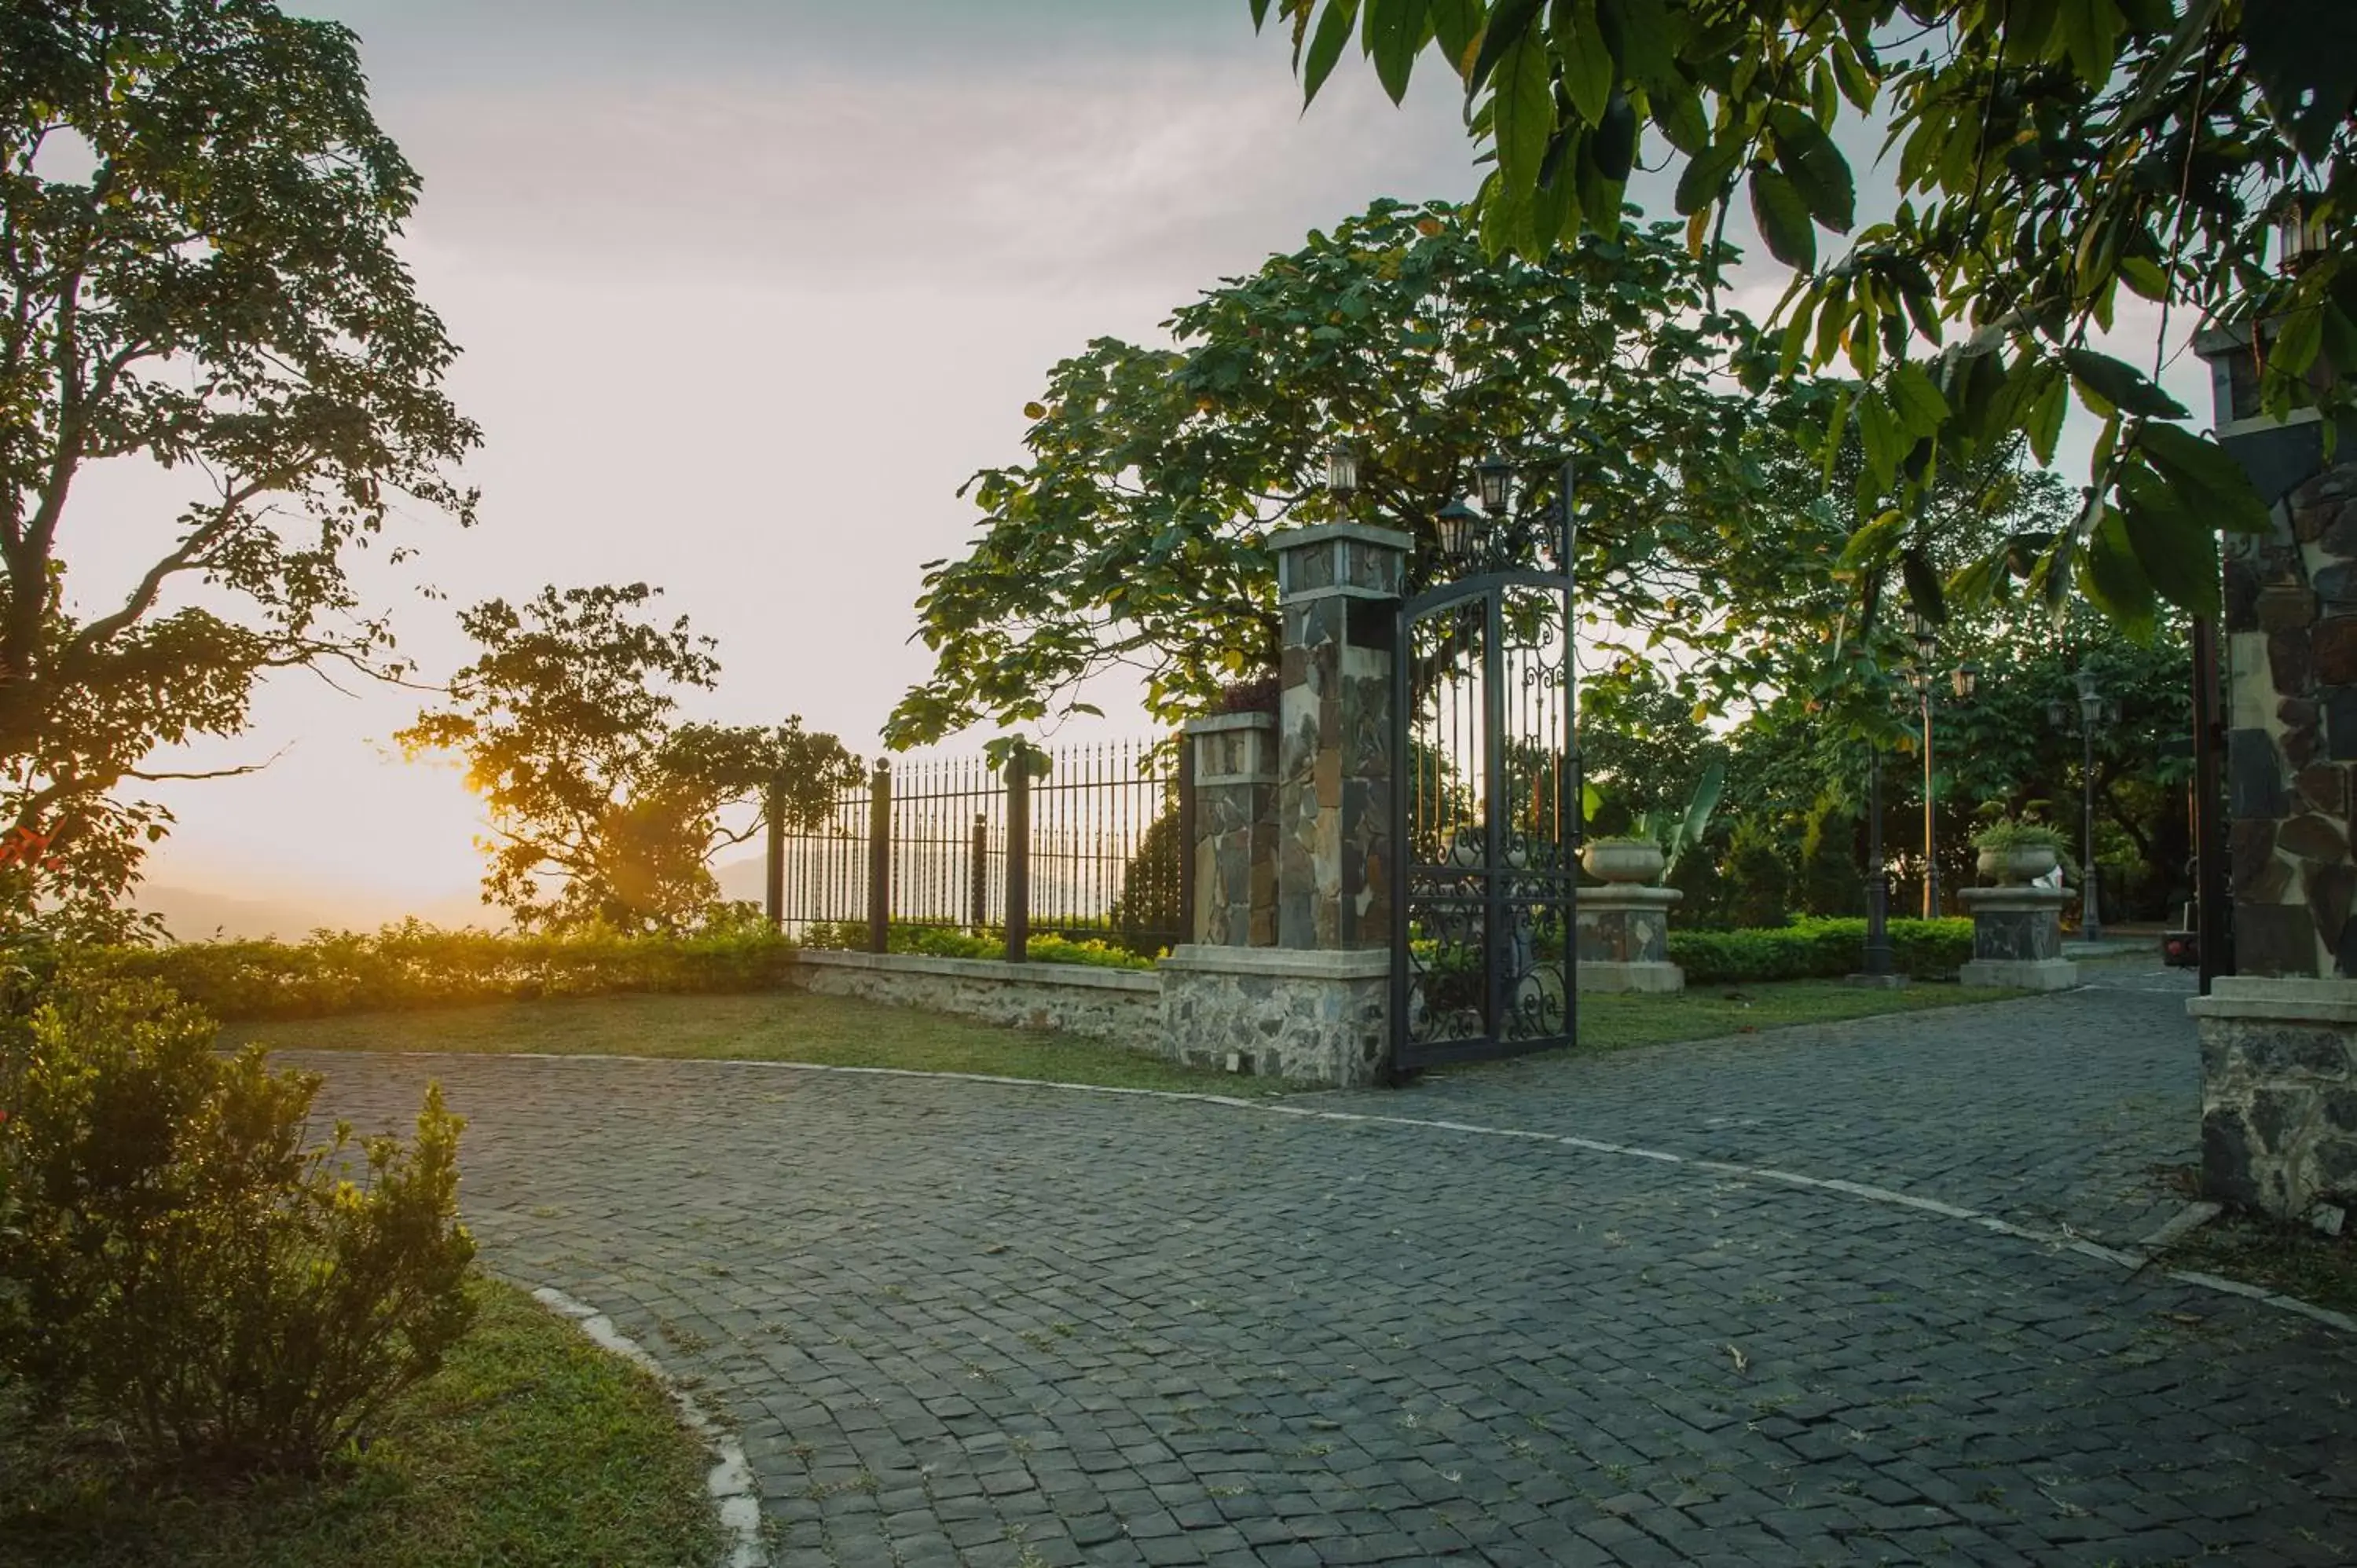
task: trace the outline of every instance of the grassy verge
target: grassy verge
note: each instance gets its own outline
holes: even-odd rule
[[[1015,1029],[859,999],[782,991],[746,995],[618,995],[236,1026],[223,1029],[223,1043],[258,1042],[272,1049],[410,1050],[497,1054],[522,1052],[778,1061],[985,1074],[1114,1087],[1224,1092],[1275,1092],[1282,1084],[1182,1069],[1144,1053],[1069,1036]]]
[[[2345,1313],[2357,1314],[2357,1231],[2345,1231],[2341,1238],[2328,1238],[2304,1223],[2277,1221],[2257,1214],[2229,1212],[2191,1233],[2163,1258],[2169,1267],[2203,1272],[2261,1285],[2308,1303]]]
[[[1125,1088],[1256,1094],[1282,1092],[1285,1084],[1180,1068],[1142,1053],[1073,1036],[1019,1030],[857,999],[787,991],[747,995],[609,995],[230,1026],[223,1043],[256,1042],[273,1049],[405,1050],[492,1054],[629,1055],[668,1058],[763,1060],[981,1074]],[[1580,1049],[1616,1049],[1992,1001],[2016,993],[1926,983],[1893,991],[1848,986],[1837,981],[1795,981],[1741,986],[1704,986],[1674,995],[1591,994],[1580,998]]]
[[[1755,984],[1695,986],[1676,994],[1588,993],[1579,997],[1579,1048],[1609,1049],[1730,1036],[1799,1025],[1831,1023],[1875,1015],[1909,1013],[2002,1000],[2022,993],[1923,983],[1894,990],[1849,985],[1840,981],[1808,980]]]
[[[4,1388],[0,1393],[0,1564],[64,1568],[436,1568],[464,1564],[558,1568],[679,1568],[715,1561],[720,1541],[703,1485],[709,1456],[677,1423],[669,1400],[645,1374],[605,1352],[511,1286],[478,1280],[479,1324],[436,1376],[393,1407],[371,1445],[317,1479],[279,1478],[231,1487],[168,1477],[130,1477],[113,1460],[108,1433],[94,1424],[32,1427]]]

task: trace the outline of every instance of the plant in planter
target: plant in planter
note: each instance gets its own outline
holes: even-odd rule
[[[1725,765],[1715,760],[1706,769],[1683,811],[1657,809],[1638,814],[1631,834],[1587,839],[1581,864],[1590,875],[1609,883],[1650,883],[1659,881],[1674,869],[1684,850],[1700,842],[1725,785]],[[1593,786],[1588,786],[1583,813],[1592,819],[1601,800]]]
[[[1656,881],[1664,872],[1668,859],[1660,842],[1649,836],[1628,835],[1589,838],[1582,847],[1581,863],[1587,874],[1609,884],[1643,884]]]
[[[1972,841],[1978,853],[1976,867],[1983,878],[2000,886],[2021,886],[2050,874],[2060,865],[2075,872],[2068,855],[2066,836],[2052,826],[2031,820],[2002,818],[1975,832]]]

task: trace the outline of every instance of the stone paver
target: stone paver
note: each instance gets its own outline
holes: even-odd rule
[[[309,1056],[330,1078],[328,1107],[371,1126],[406,1119],[430,1075],[472,1121],[463,1152],[466,1207],[491,1268],[604,1308],[736,1422],[757,1470],[780,1564],[2166,1563],[2322,1563],[2357,1561],[2357,1340],[2293,1316],[1930,1213],[1553,1142],[1297,1116],[1168,1098],[704,1063]],[[1597,1137],[1864,1182],[2122,1236],[2162,1209],[2145,1167],[2191,1157],[2194,1047],[2173,983],[2130,975],[2105,991],[1750,1040],[1489,1069],[1387,1095],[1311,1096],[1316,1104]]]

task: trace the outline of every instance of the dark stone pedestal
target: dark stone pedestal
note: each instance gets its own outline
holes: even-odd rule
[[[1579,889],[1577,896],[1577,985],[1584,991],[1677,992],[1684,989],[1683,971],[1666,958],[1667,911],[1684,897],[1680,890],[1651,886],[1617,884]]]
[[[2061,958],[2060,912],[2073,896],[2063,889],[2023,886],[1964,889],[1959,895],[1974,920],[1974,957],[1960,970],[1959,980],[1964,985],[2037,990],[2063,990],[2078,984],[2078,965]]]

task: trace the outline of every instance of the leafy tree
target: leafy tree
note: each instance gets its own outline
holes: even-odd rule
[[[1411,590],[1447,575],[1432,519],[1468,490],[1467,466],[1495,449],[1535,475],[1568,451],[1580,461],[1580,577],[1586,607],[1607,624],[1684,617],[1688,641],[1708,652],[1733,647],[1701,607],[1741,564],[1750,537],[1741,508],[1762,499],[1747,401],[1711,381],[1752,349],[1747,322],[1706,304],[1703,268],[1665,225],[1492,264],[1458,208],[1385,201],[1173,314],[1168,349],[1103,338],[1054,368],[1026,436],[1028,462],[980,473],[970,486],[986,518],[964,558],[931,564],[919,607],[920,632],[938,657],[933,677],[904,696],[886,731],[895,746],[931,740],[984,720],[1012,725],[1044,717],[1092,674],[1124,665],[1145,672],[1149,709],[1168,718],[1208,703],[1227,682],[1275,670],[1279,629],[1267,535],[1284,525],[1350,516],[1413,533]],[[1549,559],[1555,537],[1553,486],[1541,483],[1523,513],[1492,526],[1492,558]],[[1357,446],[1361,488],[1347,514],[1324,489],[1325,448],[1339,435]]]
[[[640,615],[661,590],[638,584],[544,591],[520,607],[494,598],[461,613],[459,624],[482,651],[450,682],[450,706],[424,714],[396,737],[410,754],[447,749],[465,758],[468,785],[485,797],[496,832],[482,895],[529,929],[597,924],[626,931],[678,931],[705,917],[717,895],[710,857],[759,831],[762,815],[729,826],[725,815],[772,790],[789,826],[819,821],[838,791],[858,781],[858,764],[833,736],[802,732],[799,716],[770,728],[677,722],[680,692],[713,689],[719,671],[712,639],[694,635],[683,616],[664,627]]]
[[[134,879],[143,847],[167,831],[160,807],[118,795],[120,786],[166,777],[143,766],[158,747],[242,730],[255,681],[272,669],[336,663],[383,671],[391,644],[385,623],[362,608],[347,568],[407,497],[471,521],[474,500],[446,476],[479,435],[441,393],[454,349],[393,249],[419,180],[371,116],[353,34],[337,24],[285,16],[261,0],[70,0],[0,11],[0,819],[45,850],[0,869],[0,901],[20,921],[38,900],[100,916]],[[91,524],[70,524],[76,479],[104,460],[143,456],[188,478],[190,498],[124,589],[83,598],[69,568]]]
[[[1857,515],[1876,521],[1859,554],[1872,564],[1895,559],[1938,468],[2020,435],[2047,461],[2072,398],[2103,424],[2079,517],[2029,558],[1994,551],[1975,585],[1997,571],[2018,574],[2057,604],[2073,583],[2131,630],[2150,631],[2158,601],[2212,616],[2219,596],[2215,528],[2263,530],[2266,516],[2236,465],[2174,423],[2188,413],[2137,368],[2088,346],[2092,331],[2112,326],[2122,289],[2182,316],[2255,329],[2263,405],[2351,413],[2357,327],[2357,6],[2324,0],[1250,0],[1255,26],[1274,13],[1290,23],[1297,69],[1313,99],[1355,36],[1394,101],[1427,47],[1466,88],[1469,132],[1496,160],[1479,199],[1482,241],[1491,255],[1537,257],[1581,228],[1621,231],[1621,184],[1637,164],[1678,170],[1675,204],[1697,254],[1709,259],[1738,188],[1770,250],[1796,274],[1780,311],[1781,370],[1844,365],[1852,376],[1822,445],[1853,431],[1866,456],[1854,489]],[[1855,177],[1832,133],[1848,119],[1885,127],[1897,157],[1895,211],[1859,227]],[[2271,231],[2294,214],[2308,227],[2303,265],[2269,267]],[[1819,232],[1848,238],[1840,253],[1821,259]]]

